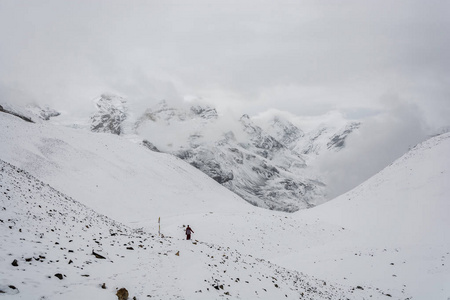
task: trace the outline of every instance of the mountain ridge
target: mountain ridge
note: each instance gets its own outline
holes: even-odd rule
[[[89,116],[86,125],[78,123],[72,127],[88,129],[98,133],[108,133],[121,136],[142,144],[152,151],[168,153],[177,156],[206,174],[253,205],[269,209],[292,212],[302,209],[313,207],[327,200],[327,185],[316,171],[307,164],[307,160],[311,160],[307,155],[319,156],[323,151],[337,151],[345,147],[345,140],[352,131],[357,130],[358,126],[347,126],[345,131],[327,128],[327,134],[317,140],[284,118],[276,116],[263,128],[255,123],[249,115],[243,115],[240,119],[224,121],[224,117],[219,114],[215,108],[206,105],[192,104],[181,107],[172,106],[165,100],[142,112],[130,113],[131,102],[123,97],[105,93],[93,100],[96,111]],[[56,111],[49,122],[61,123],[63,116],[58,116]],[[304,151],[308,147],[316,149],[316,151]],[[36,107],[32,113],[39,114]]]

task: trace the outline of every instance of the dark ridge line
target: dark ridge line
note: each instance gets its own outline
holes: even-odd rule
[[[22,119],[23,120],[31,123],[35,123],[32,119],[24,116],[5,109],[0,105],[0,112],[7,113]]]

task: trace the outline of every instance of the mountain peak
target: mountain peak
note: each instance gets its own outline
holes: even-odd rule
[[[122,125],[123,121],[128,117],[126,113],[127,109],[126,105],[128,101],[124,98],[110,93],[104,93],[98,98],[94,100],[95,105],[98,111],[91,116],[91,131],[96,132],[102,132],[115,134],[119,135],[123,132]]]
[[[250,118],[248,114],[243,114],[240,119],[241,121],[246,120],[250,120]]]
[[[279,116],[274,116],[272,119],[264,129],[271,135],[277,138],[281,143],[287,147],[292,150],[295,146],[299,139],[305,135],[303,131],[292,123],[286,119]]]
[[[192,114],[197,115],[205,119],[217,118],[218,116],[218,114],[215,108],[214,108],[207,106],[205,106],[195,105],[190,108]]]

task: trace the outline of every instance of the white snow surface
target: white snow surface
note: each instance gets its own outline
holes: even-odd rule
[[[450,295],[450,238],[447,231],[450,226],[450,195],[447,186],[450,181],[450,133],[437,136],[419,145],[381,172],[350,192],[315,208],[291,214],[265,210],[252,206],[193,167],[170,155],[153,152],[121,137],[108,134],[96,134],[45,123],[27,123],[16,117],[0,112],[0,238],[0,299],[115,299],[116,288],[124,287],[138,299],[224,299],[447,299]],[[185,241],[183,230],[188,223],[194,230],[194,242]],[[161,231],[166,237],[158,237],[158,217],[161,217]],[[102,254],[107,259],[96,259],[92,251]],[[58,272],[64,275],[62,281],[55,276]],[[11,264],[15,258],[19,262],[17,267]]]
[[[139,222],[156,219],[160,216],[175,215],[182,213],[207,212],[214,210],[232,211],[237,208],[241,209],[249,207],[242,199],[216,183],[207,176],[174,156],[151,151],[144,147],[110,134],[95,133],[43,123],[36,124],[21,122],[18,118],[2,113],[0,121],[2,131],[1,158],[10,163],[29,172],[46,183],[98,211],[121,222]],[[217,195],[211,198],[211,194]]]

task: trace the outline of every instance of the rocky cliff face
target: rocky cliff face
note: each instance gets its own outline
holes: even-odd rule
[[[345,147],[345,141],[346,139],[349,135],[360,127],[361,123],[357,122],[351,122],[351,123],[347,125],[342,129],[331,137],[329,142],[327,144],[327,149],[331,149],[334,148],[339,151],[340,150]]]
[[[127,117],[126,110],[127,112],[126,103],[127,103],[125,99],[121,97],[113,95],[107,94],[102,94],[101,97],[95,100],[95,104],[98,112],[91,116],[91,131],[96,132],[101,132],[110,133],[114,134],[119,135],[123,132],[122,124]]]

